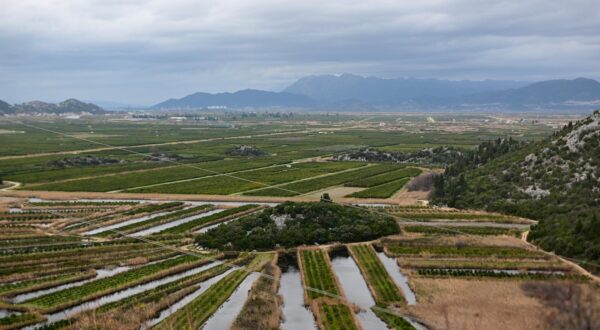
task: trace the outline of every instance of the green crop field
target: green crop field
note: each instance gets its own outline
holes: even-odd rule
[[[412,179],[410,178],[404,178],[397,180],[386,183],[376,186],[360,191],[350,194],[349,197],[364,198],[388,198],[401,189]]]
[[[127,190],[133,192],[156,193],[206,194],[230,194],[258,188],[262,188],[266,185],[273,185],[307,178],[350,169],[357,167],[361,164],[354,163],[332,162],[315,162],[313,163],[302,163],[286,165],[239,173],[234,177],[224,176],[209,177],[191,181],[137,189],[133,189]]]
[[[370,328],[369,318],[378,317],[391,329],[413,329],[405,316],[432,328],[471,325],[486,328],[498,302],[504,322],[544,327],[530,311],[547,305],[531,292],[559,292],[568,286],[595,293],[577,269],[550,254],[529,247],[519,236],[536,222],[498,213],[404,204],[413,198],[410,192],[382,202],[367,198],[389,199],[415,178],[409,187],[435,193],[442,168],[450,168],[459,155],[468,155],[483,142],[499,139],[540,140],[553,132],[553,125],[571,120],[571,116],[459,114],[301,112],[274,108],[263,111],[203,110],[114,112],[71,119],[61,116],[0,115],[0,320],[0,329],[17,329],[29,326],[40,329],[200,329],[213,317],[228,320],[231,329],[317,328],[341,330]],[[346,245],[368,288],[368,306],[354,300],[357,288],[345,287],[348,273],[332,269],[329,255],[340,244]],[[399,267],[409,287],[398,288],[397,273],[387,273],[388,261]],[[461,235],[445,231],[454,227],[437,221],[478,222],[459,228]],[[462,324],[445,325],[445,306],[450,306],[448,321],[465,318]],[[494,222],[519,224],[518,229],[496,228]],[[503,300],[525,302],[524,308],[503,304]],[[299,325],[287,307],[292,307],[305,323]],[[146,229],[172,227],[148,235]],[[242,283],[252,286],[239,292]],[[476,310],[484,305],[486,314]],[[374,251],[384,251],[384,259]]]
[[[416,168],[405,168],[397,170],[382,174],[354,180],[349,182],[345,184],[345,186],[354,187],[372,187],[381,185],[389,182],[398,180],[403,178],[412,177],[418,176],[422,171]]]
[[[297,182],[281,186],[279,188],[267,188],[248,193],[245,195],[262,196],[293,196],[318,190],[329,187],[343,184],[358,177],[367,177],[379,174],[393,170],[398,167],[394,165],[384,165],[363,166],[357,169],[327,176]]]
[[[324,303],[319,305],[319,311],[322,322],[323,329],[330,330],[347,330],[358,329],[355,324],[353,318],[351,309],[347,305],[343,304],[328,304]]]
[[[351,254],[357,263],[371,290],[377,303],[401,303],[405,301],[399,289],[394,282],[370,245],[353,245],[349,247]]]
[[[312,250],[298,250],[299,260],[302,263],[303,277],[305,284],[305,288],[309,287],[320,291],[307,290],[308,296],[312,299],[320,297],[327,297],[331,295],[338,296],[340,292],[337,286],[333,273],[327,260],[326,252],[320,249],[316,249]]]

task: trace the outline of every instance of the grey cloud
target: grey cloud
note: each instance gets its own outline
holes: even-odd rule
[[[245,88],[279,89],[303,75],[346,72],[387,77],[408,76],[459,79],[511,79],[532,80],[584,76],[600,79],[600,2],[591,0],[560,1],[516,0],[507,1],[451,0],[395,1],[391,0],[357,1],[352,0],[322,1],[229,0],[215,1],[173,0],[51,0],[4,0],[0,18],[0,98],[15,102],[32,99],[59,100],[69,97],[151,103],[201,90],[212,92]]]

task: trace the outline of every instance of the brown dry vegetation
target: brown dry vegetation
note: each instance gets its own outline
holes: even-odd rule
[[[278,329],[281,317],[279,307],[281,298],[277,294],[279,286],[279,279],[281,275],[281,271],[277,265],[277,255],[275,254],[273,260],[265,265],[262,276],[255,282],[241,311],[236,318],[231,328],[233,330],[251,329],[262,330]]]
[[[522,290],[520,282],[514,281],[469,280],[461,279],[436,279],[412,278],[411,282],[419,299],[419,304],[409,307],[409,311],[433,329],[490,330],[523,329],[544,329],[543,306],[538,299],[529,296]]]
[[[382,242],[386,243],[400,243],[426,245],[469,246],[484,246],[507,247],[511,247],[528,249],[532,249],[530,245],[515,237],[509,236],[488,236],[466,235],[441,235],[427,236],[417,233],[407,233],[401,236],[396,236],[382,239]]]
[[[600,329],[600,288],[596,286],[570,283],[551,282],[547,283],[537,282],[525,282],[520,287],[530,296],[538,299],[544,304],[544,318],[547,329]]]

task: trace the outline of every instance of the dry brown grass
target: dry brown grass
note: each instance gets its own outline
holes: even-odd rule
[[[411,280],[419,300],[418,304],[408,308],[410,313],[422,320],[433,329],[441,329],[478,330],[483,329],[490,330],[497,329],[501,330],[514,329],[544,329],[543,306],[538,300],[525,294],[520,285],[520,281],[507,281],[451,279],[433,279],[415,278]]]
[[[428,245],[443,245],[454,246],[458,245],[467,246],[483,246],[506,247],[514,247],[518,248],[531,249],[530,245],[515,237],[509,236],[487,236],[465,235],[439,235],[427,236],[417,233],[407,233],[403,235],[391,237],[384,239],[388,242],[393,243],[400,243]]]
[[[277,294],[279,287],[279,279],[281,275],[281,271],[277,264],[277,254],[274,254],[273,259],[264,266],[263,273],[268,276],[262,276],[254,283],[247,299],[242,309],[236,318],[231,328],[233,330],[244,330],[248,329],[263,330],[278,329],[281,317],[280,310],[281,299]]]

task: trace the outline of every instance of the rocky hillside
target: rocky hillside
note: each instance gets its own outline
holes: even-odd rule
[[[14,111],[11,105],[8,103],[1,100],[0,101],[0,114],[6,114],[13,113]]]
[[[86,113],[95,114],[103,114],[107,111],[98,106],[90,103],[85,103],[75,99],[69,99],[59,103],[50,103],[39,101],[33,101],[20,104],[11,105],[5,102],[0,101],[0,114],[65,114],[69,113],[82,114]]]
[[[600,111],[596,111],[592,116],[566,126],[545,141],[529,144],[521,144],[509,143],[505,140],[495,142],[495,153],[485,161],[481,161],[481,156],[490,150],[483,148],[466,155],[461,160],[448,167],[444,175],[437,180],[432,202],[463,208],[478,208],[509,213],[540,220],[540,224],[531,230],[530,239],[545,248],[564,255],[589,260],[600,261]]]

